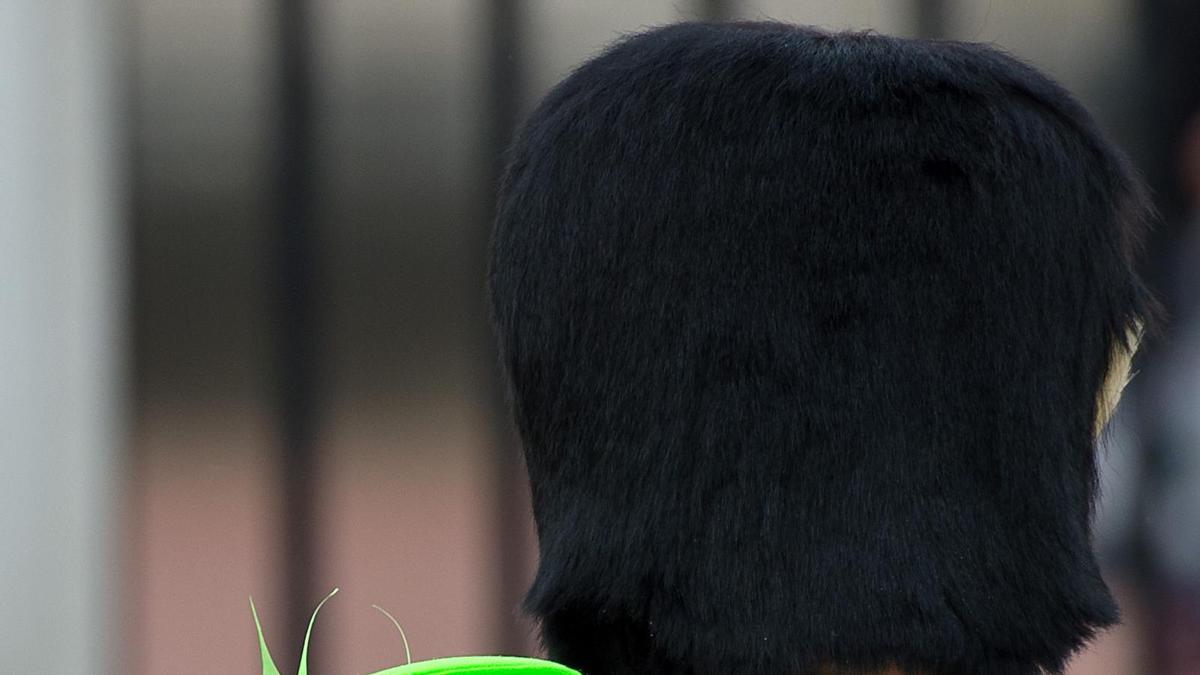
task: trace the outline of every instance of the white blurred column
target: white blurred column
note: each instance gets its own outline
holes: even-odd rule
[[[121,86],[116,48],[117,6],[109,0],[0,0],[0,590],[0,673],[113,673],[122,620],[117,611],[115,488],[120,456],[123,397],[123,252],[126,234],[119,220],[122,166],[117,157]]]

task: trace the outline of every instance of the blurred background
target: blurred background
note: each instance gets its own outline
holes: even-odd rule
[[[316,673],[366,672],[403,662],[403,644],[373,603],[398,616],[419,659],[467,653],[536,653],[533,629],[516,608],[536,561],[520,452],[508,427],[484,310],[483,268],[495,182],[512,129],[543,93],[574,66],[623,33],[682,19],[762,19],[995,43],[1050,73],[1078,95],[1147,176],[1163,216],[1148,245],[1146,271],[1171,313],[1169,329],[1143,347],[1136,378],[1102,443],[1104,491],[1096,540],[1126,620],[1073,662],[1072,674],[1200,674],[1200,2],[1191,0],[193,0],[0,0],[0,542],[0,672],[259,672],[247,597],[254,596],[277,662],[293,673],[309,611],[336,585],[343,590],[322,612],[311,655]]]

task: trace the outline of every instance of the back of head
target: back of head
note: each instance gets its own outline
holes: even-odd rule
[[[1148,302],[1130,263],[1144,209],[1139,184],[1069,94],[1030,68],[987,46],[822,32],[778,24],[679,24],[632,36],[576,70],[534,112],[513,148],[493,239],[491,286],[494,315],[531,482],[542,559],[526,604],[540,618],[551,656],[588,673],[805,673],[823,666],[1004,674],[1053,670],[1117,612],[1093,561],[1089,530],[1095,485],[1094,410],[1110,357]]]

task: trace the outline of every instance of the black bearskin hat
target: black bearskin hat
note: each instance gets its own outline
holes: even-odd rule
[[[512,147],[493,236],[490,281],[492,309],[528,470],[540,544],[540,570],[525,602],[540,621],[551,656],[590,675],[637,673],[711,675],[806,673],[824,666],[867,669],[893,665],[926,673],[1016,674],[1059,671],[1071,653],[1118,614],[1094,561],[1089,532],[1096,478],[1093,424],[1108,363],[1150,304],[1131,262],[1148,211],[1140,182],[1076,101],[1047,77],[988,45],[821,32],[782,24],[679,24],[631,36],[578,68],[543,99]]]

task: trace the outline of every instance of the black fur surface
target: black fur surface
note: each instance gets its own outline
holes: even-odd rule
[[[1146,211],[1139,182],[1068,93],[1029,67],[983,44],[911,41],[870,34],[831,34],[779,24],[679,24],[632,36],[576,70],[541,102],[514,145],[494,233],[490,282],[495,322],[531,481],[542,560],[526,605],[540,619],[551,656],[590,675],[804,673],[823,663],[866,668],[892,663],[930,673],[1019,674],[1059,670],[1071,652],[1118,615],[1090,551],[1090,516],[1096,485],[1092,431],[1098,394],[1112,349],[1149,303],[1130,263]]]

